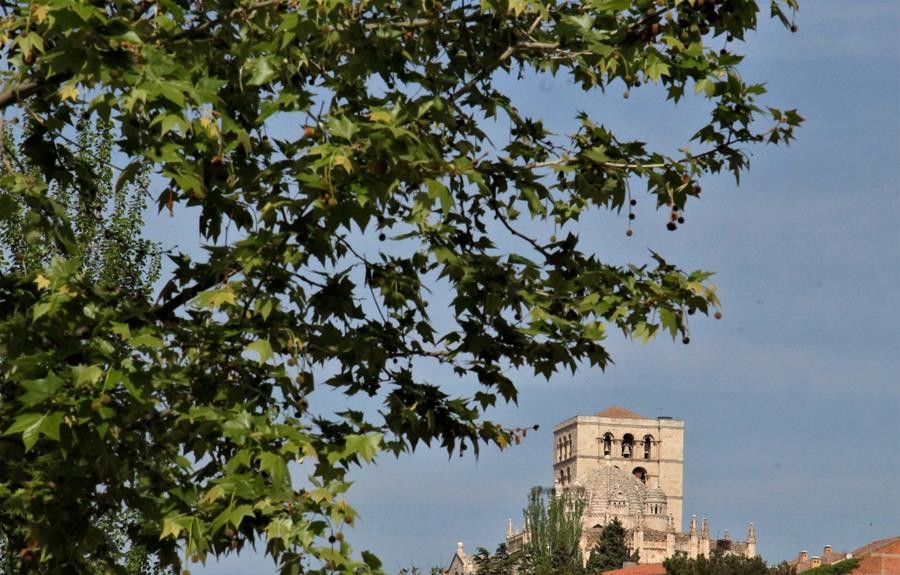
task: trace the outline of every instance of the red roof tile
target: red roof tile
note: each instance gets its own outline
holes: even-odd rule
[[[896,536],[875,541],[853,551],[853,556],[856,557],[864,556],[896,542],[900,542],[900,536]]]
[[[618,406],[613,406],[595,414],[598,417],[605,417],[619,419],[650,419],[625,408]]]
[[[662,563],[651,563],[649,564],[641,564],[629,566],[614,570],[602,572],[602,575],[665,575],[666,571]]]

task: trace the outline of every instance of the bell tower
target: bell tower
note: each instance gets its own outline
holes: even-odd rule
[[[649,418],[615,405],[592,416],[574,416],[554,426],[554,483],[564,487],[576,482],[583,485],[588,476],[608,460],[614,466],[631,473],[649,487],[658,487],[666,495],[667,513],[671,516],[678,531],[682,530],[684,446],[684,421],[668,417]]]

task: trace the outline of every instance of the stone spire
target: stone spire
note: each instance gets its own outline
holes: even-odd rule
[[[709,529],[708,522],[706,517],[703,517],[701,524],[701,534],[700,534],[702,538],[709,538]]]
[[[691,518],[689,531],[689,535],[693,537],[697,535],[697,528],[696,515],[692,515]]]
[[[511,538],[513,535],[513,527],[512,520],[513,519],[509,518],[507,523],[506,534],[507,538]]]
[[[756,532],[755,527],[753,522],[749,523],[747,542],[747,556],[752,557],[750,558],[757,556],[757,543]]]
[[[672,515],[668,515],[668,526],[667,531],[670,532],[674,533],[676,531],[675,526],[675,521],[673,516]]]

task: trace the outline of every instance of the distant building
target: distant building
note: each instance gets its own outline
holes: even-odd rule
[[[477,569],[474,559],[466,553],[462,542],[459,542],[455,553],[448,568],[445,572],[448,575],[475,575]]]
[[[708,521],[704,517],[698,525],[697,517],[692,515],[687,533],[682,531],[684,447],[684,422],[670,417],[648,418],[621,407],[613,407],[592,416],[577,416],[564,421],[554,427],[554,489],[580,491],[586,499],[587,506],[583,516],[582,551],[586,559],[605,525],[617,517],[627,529],[631,551],[638,551],[641,563],[659,563],[678,552],[683,552],[692,558],[709,554],[714,550],[751,557],[756,556],[756,532],[751,522],[746,541],[732,540],[727,531],[720,540],[711,536]],[[511,552],[522,548],[528,540],[527,526],[514,531],[511,521],[507,524],[506,543]]]
[[[852,553],[840,551],[834,551],[830,545],[825,545],[821,554],[817,555],[811,555],[808,551],[804,550],[800,551],[796,559],[788,561],[789,564],[795,567],[798,573],[823,565],[829,565],[843,560],[852,557]]]
[[[853,551],[852,555],[859,560],[859,564],[851,574],[856,575],[900,575],[900,535],[874,542]]]
[[[830,565],[851,558],[855,558],[860,562],[852,572],[852,575],[900,575],[900,536],[875,541],[851,552],[834,551],[830,545],[825,545],[820,555],[812,555],[807,551],[800,551],[797,558],[788,562],[799,573],[824,565]]]

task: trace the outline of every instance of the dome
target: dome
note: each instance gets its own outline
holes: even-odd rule
[[[630,473],[608,463],[589,475],[584,481],[583,486],[587,500],[587,505],[585,511],[585,518],[594,518],[604,523],[608,517],[617,516],[624,520],[630,516],[638,517],[642,515],[647,494],[647,490],[644,484]]]
[[[646,501],[649,503],[667,503],[667,497],[661,488],[657,485],[656,487],[651,489],[647,490],[646,497]]]

